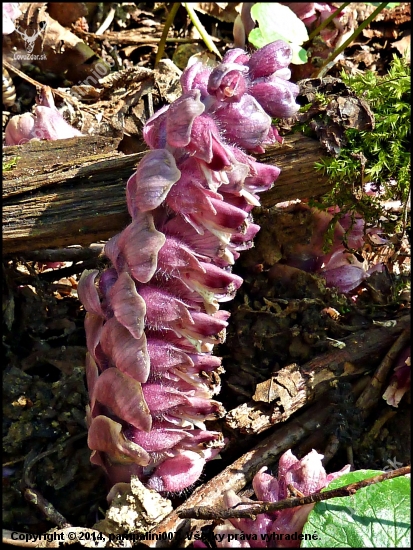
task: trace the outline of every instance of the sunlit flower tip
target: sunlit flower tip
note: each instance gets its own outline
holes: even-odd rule
[[[232,234],[231,239],[231,245],[236,246],[236,250],[244,250],[249,248],[252,246],[252,242],[255,236],[260,229],[260,225],[249,223],[244,231]]]
[[[271,127],[271,118],[262,108],[256,99],[248,94],[244,94],[239,101],[224,105],[218,108],[214,112],[214,116],[220,125],[227,140],[231,143],[235,144],[248,150],[255,150],[266,138]]]
[[[252,54],[248,64],[250,77],[253,81],[258,78],[270,76],[277,71],[284,69],[291,63],[292,55],[292,49],[284,40],[277,40],[261,48]]]
[[[208,338],[213,338],[212,342],[216,342],[215,337],[219,335],[228,325],[225,318],[220,317],[225,314],[229,317],[229,312],[218,311],[215,316],[200,312],[193,312],[191,315],[194,322],[193,326],[184,327],[187,329],[187,333],[196,338],[208,340]]]
[[[239,101],[241,97],[245,92],[247,88],[247,83],[245,79],[245,76],[248,71],[247,67],[232,63],[220,63],[212,72],[209,78],[208,87],[208,93],[211,95],[215,95],[218,100],[228,102],[235,101]]]
[[[235,63],[241,65],[247,65],[250,59],[250,55],[247,54],[244,49],[238,48],[234,48],[227,51],[222,60],[222,63],[225,64]]]
[[[247,177],[244,182],[244,187],[249,191],[255,193],[259,193],[270,189],[273,184],[278,177],[281,171],[277,166],[272,165],[268,165],[252,161],[250,165],[251,167],[251,171],[253,174]]]
[[[133,219],[137,212],[145,212],[153,210],[159,206],[166,197],[170,189],[175,182],[179,180],[181,173],[177,167],[173,155],[165,149],[158,149],[148,152],[139,164],[136,172],[128,180],[126,189],[128,210]]]
[[[275,76],[271,76],[265,78],[259,79],[255,81],[248,91],[258,102],[268,114],[274,117],[283,118],[291,117],[299,110],[300,106],[295,100],[299,92],[299,86]]]
[[[201,94],[201,98],[208,96],[207,87],[209,78],[211,71],[211,69],[207,67],[201,62],[197,62],[192,65],[183,71],[180,81],[184,95],[185,94],[194,89],[199,90]]]
[[[163,228],[166,235],[177,236],[195,252],[200,259],[202,257],[206,260],[212,260],[221,266],[233,265],[234,259],[228,251],[219,236],[214,233],[199,231],[192,226],[185,222],[183,218],[179,217],[175,217],[169,221]],[[228,239],[226,244],[230,243]]]

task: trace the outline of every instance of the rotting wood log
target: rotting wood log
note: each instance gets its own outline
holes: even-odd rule
[[[410,326],[410,316],[400,317],[394,326],[382,327],[374,325],[364,331],[360,331],[344,339],[346,346],[342,349],[335,349],[317,357],[301,366],[294,364],[286,366],[277,372],[269,380],[258,385],[252,401],[243,404],[228,412],[225,422],[230,429],[234,429],[243,433],[254,434],[260,433],[277,424],[285,421],[294,413],[304,406],[319,398],[339,379],[363,374],[373,371],[397,336]]]
[[[3,254],[14,254],[19,252],[72,245],[86,245],[109,238],[123,229],[130,221],[126,206],[125,185],[145,152],[125,155],[117,151],[119,140],[97,136],[85,136],[66,140],[29,142],[23,145],[6,147],[3,152],[3,165],[12,164],[3,174]],[[331,187],[326,178],[314,169],[314,163],[326,154],[318,141],[298,134],[286,136],[283,145],[277,144],[258,157],[259,161],[278,165],[282,171],[272,190],[262,194],[262,204],[267,207],[281,201],[318,196],[328,191]]]

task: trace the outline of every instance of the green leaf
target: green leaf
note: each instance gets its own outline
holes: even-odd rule
[[[303,530],[303,534],[307,534],[310,540],[303,540],[301,546],[305,548],[361,548],[365,547],[398,548],[410,548],[410,478],[403,476],[361,488],[356,494],[348,497],[336,498],[317,503],[310,514]],[[360,470],[346,474],[335,480],[323,491],[337,488],[378,475],[384,472],[372,470]],[[318,540],[311,540],[315,532],[318,536]]]
[[[258,22],[259,28],[253,29],[249,35],[248,39],[255,47],[260,48],[276,40],[283,40],[291,45],[293,52],[292,64],[303,64],[307,62],[307,52],[300,46],[309,39],[307,30],[304,24],[291,9],[278,3],[255,3],[251,9],[251,15],[254,21]]]

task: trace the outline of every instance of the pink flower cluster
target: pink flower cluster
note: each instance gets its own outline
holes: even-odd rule
[[[81,132],[74,128],[65,121],[62,115],[55,106],[52,93],[50,87],[44,87],[41,91],[36,105],[34,114],[28,112],[21,115],[15,115],[9,121],[5,129],[5,143],[7,146],[16,145],[21,145],[32,140],[48,140],[52,141],[60,139],[66,139],[82,135]]]
[[[221,416],[224,408],[211,397],[219,391],[220,358],[212,355],[213,345],[224,341],[229,312],[219,310],[219,303],[231,300],[243,281],[230,270],[242,250],[250,248],[259,227],[253,223],[250,212],[259,202],[257,193],[269,189],[279,174],[279,169],[256,162],[246,151],[261,152],[265,144],[274,142],[279,136],[271,124],[271,116],[289,116],[300,108],[295,102],[299,88],[288,81],[291,50],[284,42],[278,40],[250,56],[238,48],[226,54],[222,63],[212,70],[198,63],[185,71],[181,79],[183,95],[172,104],[163,108],[149,120],[144,130],[144,138],[151,149],[126,184],[127,205],[132,221],[126,229],[107,243],[104,251],[114,266],[100,274],[96,271],[85,271],[79,283],[78,294],[87,312],[85,323],[88,349],[87,376],[90,399],[88,444],[93,451],[91,460],[105,469],[112,483],[127,482],[134,473],[151,488],[160,491],[181,491],[198,480],[206,461],[217,455],[224,443],[220,433],[207,430],[204,422]]]
[[[307,242],[295,243],[293,248],[284,259],[288,266],[319,274],[325,279],[327,287],[337,287],[342,293],[349,293],[353,291],[375,271],[383,271],[384,265],[380,263],[368,267],[366,262],[359,259],[352,251],[360,251],[366,242],[366,234],[376,244],[383,244],[388,242],[380,236],[380,228],[366,228],[364,219],[358,214],[349,212],[341,216],[335,224],[331,246],[329,252],[324,251],[326,233],[334,217],[340,213],[340,209],[336,207],[328,208],[326,212],[310,207],[304,203],[291,205],[294,210],[309,211],[312,227],[311,235]],[[279,203],[279,207],[291,208],[289,203]],[[277,272],[277,268],[274,268],[274,276]]]
[[[214,533],[220,535],[221,542],[217,542],[218,547],[268,548],[273,547],[300,547],[300,541],[288,539],[294,534],[300,534],[314,504],[309,504],[299,507],[289,508],[276,512],[259,514],[255,520],[249,519],[230,519],[215,528]],[[290,450],[280,456],[277,479],[266,472],[266,467],[262,468],[255,476],[253,480],[253,487],[258,501],[275,502],[289,498],[287,487],[291,485],[305,496],[318,492],[329,484],[333,480],[350,471],[350,465],[345,466],[338,472],[327,474],[322,464],[322,455],[313,450],[299,461]],[[252,500],[238,497],[233,491],[228,491],[224,497],[224,503],[227,508],[232,507],[242,502],[254,504]]]

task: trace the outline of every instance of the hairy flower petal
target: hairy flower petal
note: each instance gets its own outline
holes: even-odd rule
[[[95,285],[95,279],[99,273],[98,270],[84,270],[79,281],[77,290],[79,298],[87,311],[96,315],[103,317],[104,315],[96,286]]]
[[[261,48],[252,54],[248,62],[249,71],[252,79],[269,76],[278,70],[286,68],[291,62],[293,52],[290,46],[282,40],[276,40]]]
[[[193,124],[196,118],[204,112],[205,108],[200,99],[200,90],[192,90],[183,95],[170,105],[166,115],[166,121],[167,143],[172,147],[184,147],[188,145],[190,141]]]
[[[153,210],[161,204],[166,197],[172,185],[180,178],[181,174],[176,165],[175,159],[171,153],[165,149],[156,149],[146,154],[139,164],[137,170],[129,179],[127,183],[127,200],[129,213],[133,219],[137,211],[144,212]]]
[[[89,428],[88,437],[88,444],[89,448],[95,451],[107,452],[112,461],[123,463],[127,463],[132,461],[144,466],[150,463],[150,456],[144,448],[135,442],[131,441],[124,437],[121,424],[105,416],[100,415],[93,418],[92,422]]]
[[[152,215],[146,212],[137,214],[132,222],[121,234],[116,242],[117,249],[121,252],[125,262],[135,280],[144,283],[148,282],[153,276],[157,268],[158,254],[166,242],[164,234],[156,230]],[[119,260],[117,255],[114,257],[109,256],[110,251],[106,252],[106,244],[105,251],[120,271],[126,267]]]
[[[142,337],[144,326],[144,320],[146,313],[146,304],[144,300],[137,292],[135,283],[127,272],[123,272],[119,275],[118,279],[111,289],[110,294],[111,303],[114,314],[119,323],[128,329],[134,338],[139,339]]]
[[[214,117],[218,120],[227,140],[248,150],[255,150],[266,138],[271,126],[271,118],[262,108],[256,99],[248,94],[244,94],[239,101],[217,107],[214,112]]]
[[[148,487],[158,491],[178,492],[194,483],[198,479],[201,474],[206,461],[201,454],[188,450],[181,452],[178,456],[167,459],[158,466],[147,482]]]
[[[96,400],[110,409],[115,415],[136,427],[145,431],[150,431],[152,422],[149,409],[145,401],[141,384],[126,374],[115,368],[108,368],[99,376],[95,383],[93,392],[91,396],[91,410],[93,410]]]
[[[107,356],[111,357],[114,364],[117,368],[139,382],[143,383],[147,381],[150,371],[150,361],[147,349],[146,340],[146,336],[143,332],[139,338],[134,337],[128,329],[121,324],[113,317],[107,321],[103,327],[101,334],[101,345],[104,352]]]

